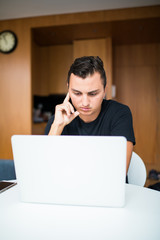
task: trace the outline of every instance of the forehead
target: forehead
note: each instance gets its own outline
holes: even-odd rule
[[[100,73],[96,72],[92,75],[89,75],[85,78],[84,79],[80,77],[75,75],[72,73],[70,77],[69,87],[80,91],[81,89],[85,90],[90,91],[103,88],[103,83],[101,78]]]

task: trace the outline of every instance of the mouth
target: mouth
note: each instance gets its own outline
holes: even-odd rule
[[[84,112],[87,112],[91,110],[90,108],[86,107],[81,107],[80,110]]]

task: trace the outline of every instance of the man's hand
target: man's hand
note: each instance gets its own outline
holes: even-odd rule
[[[79,115],[79,113],[78,111],[74,111],[74,107],[72,105],[69,101],[70,97],[68,92],[62,104],[56,106],[55,111],[55,116],[54,121],[51,127],[51,129],[49,133],[49,135],[60,135],[62,132],[65,126],[69,124],[75,118]]]

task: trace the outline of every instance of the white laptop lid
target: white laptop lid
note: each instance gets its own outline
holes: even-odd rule
[[[95,206],[118,207],[123,207],[125,202],[125,187],[126,165],[126,139],[123,137],[71,136],[44,136],[22,135],[14,135],[12,138],[12,144],[17,180],[19,188],[21,201],[28,202],[62,204]]]

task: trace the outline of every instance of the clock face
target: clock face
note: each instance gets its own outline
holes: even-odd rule
[[[10,53],[16,48],[17,44],[17,38],[15,34],[11,31],[4,31],[0,33],[0,52],[5,53]]]

